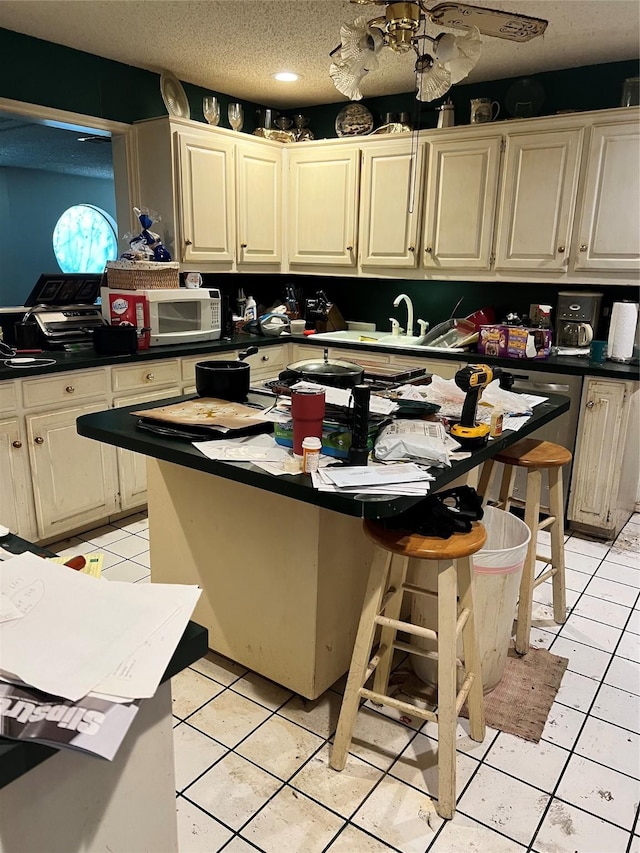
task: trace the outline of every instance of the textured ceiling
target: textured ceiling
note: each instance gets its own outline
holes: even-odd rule
[[[27,168],[79,176],[112,179],[113,175],[111,144],[109,137],[100,137],[101,142],[78,142],[83,134],[77,131],[69,131],[0,115],[0,167]]]
[[[180,79],[208,89],[277,108],[301,107],[347,100],[336,91],[328,75],[330,51],[339,43],[339,25],[363,14],[370,19],[381,14],[382,5],[356,5],[344,0],[136,0],[4,0],[0,4],[0,27],[157,72],[167,68]],[[522,45],[485,36],[482,56],[467,80],[475,82],[639,57],[640,7],[638,0],[472,0],[475,5],[521,12],[550,21],[546,34]],[[380,67],[362,83],[364,98],[410,91],[413,86],[412,58],[384,50],[380,56]],[[283,69],[298,72],[300,81],[290,84],[278,83],[270,76]]]

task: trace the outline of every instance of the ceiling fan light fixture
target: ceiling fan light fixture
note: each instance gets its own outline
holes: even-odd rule
[[[396,52],[405,53],[413,48],[412,39],[419,26],[422,19],[420,7],[414,2],[395,2],[386,6],[384,27],[388,37],[388,46]]]
[[[285,71],[274,73],[273,77],[280,82],[295,82],[299,79],[299,75],[293,72]]]

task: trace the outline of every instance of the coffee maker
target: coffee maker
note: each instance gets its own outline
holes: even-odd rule
[[[600,309],[603,293],[568,291],[570,292],[559,292],[556,315],[556,331],[555,344],[559,347],[563,347],[589,350],[589,346],[597,330],[600,313]]]

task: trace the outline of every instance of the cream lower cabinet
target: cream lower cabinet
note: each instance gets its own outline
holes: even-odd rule
[[[0,523],[27,540],[35,538],[35,526],[33,508],[33,497],[26,437],[21,418],[12,417],[8,418],[0,418],[0,471],[2,472],[0,494]]]
[[[422,266],[429,270],[456,268],[475,270],[488,270],[491,265],[492,244],[497,195],[502,136],[496,136],[430,142],[424,203],[424,219],[422,253]]]
[[[423,145],[413,146],[408,138],[391,143],[364,147],[362,155],[358,263],[364,267],[370,266],[403,268],[416,266],[418,230],[422,168]]]
[[[628,120],[601,124],[595,123],[591,129],[586,176],[575,241],[574,262],[575,270],[613,270],[631,272],[636,281],[640,264],[640,129],[637,110],[633,110]]]
[[[535,133],[507,134],[497,225],[495,248],[495,268],[507,270],[563,270],[568,263],[583,130],[576,129]]]
[[[357,213],[358,209],[360,152],[358,147],[352,146],[332,146],[291,151],[288,157],[289,173],[287,228],[289,264],[297,265],[329,265],[354,267],[357,259]]]
[[[104,410],[108,401],[102,400],[88,405],[38,414],[27,415],[25,419],[33,482],[38,539],[45,539],[60,536],[95,519],[104,518],[115,512],[118,506],[118,491],[114,448],[79,436],[76,429],[76,420],[81,415]]]
[[[615,537],[634,510],[639,478],[639,436],[640,383],[634,382],[586,377],[580,409],[575,459],[572,475],[568,517],[572,527],[609,538]]]

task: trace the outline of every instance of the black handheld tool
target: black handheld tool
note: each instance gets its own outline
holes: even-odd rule
[[[463,449],[473,449],[483,446],[487,443],[490,430],[489,424],[476,424],[476,413],[480,392],[496,378],[500,378],[500,388],[510,388],[513,384],[512,375],[499,368],[493,368],[483,364],[470,364],[458,371],[455,376],[455,384],[466,393],[460,422],[452,425],[451,430],[451,436],[460,443]]]

